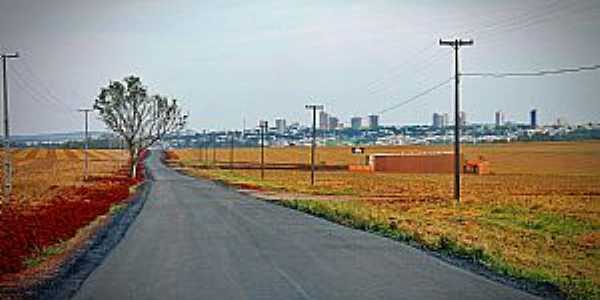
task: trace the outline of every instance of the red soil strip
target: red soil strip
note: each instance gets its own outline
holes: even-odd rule
[[[94,178],[95,184],[91,186],[74,186],[61,188],[51,200],[35,205],[21,205],[3,206],[0,215],[0,264],[0,281],[4,275],[21,271],[26,267],[23,263],[26,258],[33,256],[42,249],[74,237],[79,229],[87,225],[101,215],[107,214],[113,204],[121,202],[129,197],[129,188],[143,180],[143,163],[139,163],[138,168],[138,178],[132,178],[118,174],[108,178]],[[147,156],[143,152],[142,157]]]

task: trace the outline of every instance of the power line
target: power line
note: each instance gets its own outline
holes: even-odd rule
[[[524,25],[523,22],[530,22],[532,19],[547,18],[548,14],[560,12],[570,6],[561,7],[562,3],[561,1],[557,1],[548,7],[539,7],[526,11],[515,17],[513,10],[509,11],[509,15],[503,16],[498,20],[490,20],[493,22],[483,22],[481,25],[471,29],[463,31],[458,31],[453,35],[471,35],[474,33],[479,33],[489,31],[493,32],[504,28],[504,27]],[[404,62],[403,62],[392,69],[390,73],[385,75],[380,78],[368,83],[365,87],[369,90],[369,94],[373,94],[378,92],[383,89],[387,90],[390,87],[377,88],[378,85],[383,84],[388,80],[394,79],[394,77],[398,77],[398,71],[407,67]],[[422,70],[422,66],[432,66],[431,62],[438,59],[440,54],[444,52],[437,52],[432,55],[423,59],[423,63],[415,63],[413,56],[407,59],[413,61],[412,65]],[[417,55],[422,55],[425,51],[429,49],[430,44],[429,43],[422,49],[416,52]]]
[[[65,115],[68,112],[71,117],[74,117],[74,113],[71,107],[58,97],[56,95],[33,70],[30,64],[25,60],[21,60],[24,67],[23,69],[19,69],[19,64],[9,66],[15,75],[15,79],[20,82],[16,83],[21,86],[21,88],[29,93],[33,100],[41,104],[41,102],[48,102],[48,104],[57,104],[61,106],[65,109]],[[33,86],[28,82],[31,80],[34,81]],[[5,49],[5,47],[0,44],[0,49]],[[26,76],[30,80],[25,80]],[[82,96],[75,95],[80,98]]]
[[[25,77],[17,66],[13,67],[11,64],[11,68],[16,76],[22,81],[23,85],[27,87],[29,90],[34,91],[39,95],[46,101],[50,102],[54,105],[57,104],[63,107],[66,111],[70,113],[74,113],[71,107],[70,107],[61,100],[54,95],[47,87],[43,85],[41,80],[37,79],[33,73],[29,74],[34,76],[28,77],[38,81],[38,85],[32,85],[28,83],[30,82],[23,77]]]
[[[488,32],[492,33],[506,29],[518,29],[520,25],[523,27],[532,25],[532,20],[538,23],[547,19],[549,14],[558,14],[566,8],[573,8],[570,6],[564,7],[562,1],[557,1],[550,6],[537,8],[526,11],[515,17],[511,10],[510,16],[503,16],[499,19],[490,19],[491,22],[482,22],[482,28],[474,28],[461,32],[470,34],[473,33]],[[387,93],[394,89],[394,86],[387,85],[386,83],[398,77],[400,68],[406,63],[402,63],[391,70],[390,74],[387,74],[369,83],[365,86],[367,90],[367,95],[373,95],[379,93]],[[424,75],[428,73],[428,69],[434,65],[433,62],[439,60],[444,52],[436,52],[431,55],[423,59],[422,63],[411,63],[420,70],[417,73]],[[417,55],[424,53],[427,47],[417,52]]]
[[[524,18],[510,14],[509,18],[515,19],[517,22],[498,23],[499,26],[491,26],[475,29],[468,31],[460,35],[476,35],[478,40],[487,47],[494,47],[498,44],[502,43],[503,47],[508,43],[502,40],[508,37],[507,34],[513,32],[518,32],[521,34],[525,34],[524,30],[543,23],[554,23],[564,21],[565,18],[576,18],[577,21],[584,21],[587,19],[597,19],[597,15],[600,11],[594,12],[593,2],[585,3],[578,1],[573,2],[559,1],[559,2],[531,10],[539,13],[527,16],[523,13]],[[485,56],[475,56],[469,65],[478,65]],[[556,5],[566,3],[566,6]]]
[[[503,72],[505,73],[497,72],[488,72],[490,73],[481,72],[461,73],[461,76],[480,77],[493,77],[497,78],[512,77],[531,77],[538,76],[555,75],[569,73],[573,73],[585,71],[590,71],[600,69],[600,64],[594,65],[569,68],[565,68],[552,70],[545,70],[529,72]]]
[[[64,110],[58,110],[54,103],[43,93],[36,89],[32,88],[22,76],[22,75],[18,73],[17,69],[12,67],[12,64],[9,68],[13,71],[15,82],[20,88],[31,96],[30,99],[42,105],[47,105],[56,112],[66,115],[74,119],[75,118],[74,114],[75,114],[72,110],[68,109]]]
[[[394,110],[400,107],[410,103],[432,92],[437,89],[442,87],[450,82],[454,79],[454,76],[451,77],[413,96],[397,104],[387,108],[378,112],[378,114],[383,114],[390,111]]]
[[[422,65],[426,65],[415,59],[415,55],[424,57],[423,61],[429,61],[432,57],[437,55],[436,48],[432,47],[430,43],[427,43],[424,47],[420,48],[414,53],[404,60],[389,69],[389,71],[378,78],[368,83],[360,88],[370,91],[377,88],[380,85],[385,84],[385,82],[398,76],[402,71],[407,69],[409,66],[414,67]],[[434,51],[428,54],[432,50]]]
[[[31,78],[35,81],[37,81],[39,87],[44,90],[50,99],[61,105],[67,109],[67,110],[71,111],[71,108],[60,99],[60,97],[57,97],[55,93],[45,84],[43,80],[41,80],[39,76],[35,73],[33,69],[26,60],[22,61],[24,67],[26,68],[22,69],[31,76],[29,77]]]
[[[432,71],[436,64],[446,57],[449,53],[442,51],[438,51],[433,55],[429,57],[425,60],[418,64],[414,64],[414,68],[418,70],[411,73],[411,77],[418,80],[417,86],[422,84],[429,80],[426,79],[433,77]],[[384,95],[389,94],[400,87],[396,84],[387,84],[383,83],[380,87],[369,90],[366,94],[369,95],[381,94]],[[400,74],[396,74],[389,77],[390,81],[399,78],[404,76]]]

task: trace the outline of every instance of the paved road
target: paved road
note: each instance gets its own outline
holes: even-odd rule
[[[410,247],[363,232],[353,230],[286,208],[256,200],[210,182],[191,178],[178,174],[161,164],[154,152],[146,163],[154,178],[150,193],[144,208],[121,242],[83,284],[74,299],[531,299],[535,298],[521,291],[505,286],[447,264]]]

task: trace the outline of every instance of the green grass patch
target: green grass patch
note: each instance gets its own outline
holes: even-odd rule
[[[520,207],[511,206],[509,207],[496,207],[492,209],[486,214],[480,218],[480,221],[497,226],[509,229],[521,229],[530,230],[542,234],[549,234],[557,236],[572,236],[599,229],[595,226],[587,222],[581,221],[571,217],[550,212],[539,211],[534,209],[528,209]]]
[[[427,249],[441,253],[445,255],[467,259],[481,265],[498,274],[521,280],[525,280],[537,286],[543,286],[556,291],[571,299],[600,299],[600,288],[588,279],[556,276],[543,270],[535,268],[524,269],[507,263],[497,254],[485,252],[483,249],[462,244],[452,237],[443,235],[433,242],[429,242],[417,233],[405,230],[392,225],[387,220],[379,219],[371,215],[368,208],[352,201],[285,200],[276,202],[282,205],[353,228],[370,232],[392,239],[417,244]],[[551,224],[555,220],[545,214],[539,216],[540,230],[571,232],[573,227],[580,226],[571,219],[563,223]],[[504,220],[511,219],[503,215],[507,213],[513,214],[521,210],[517,208],[499,208],[494,212],[501,215],[499,219]]]
[[[56,255],[63,253],[64,249],[65,249],[63,243],[61,243],[45,248],[39,251],[33,256],[24,260],[23,264],[28,268],[39,266],[39,265],[50,257]]]
[[[110,207],[109,213],[110,215],[114,215],[117,214],[126,209],[127,205],[128,204],[122,203],[118,204],[115,204]]]

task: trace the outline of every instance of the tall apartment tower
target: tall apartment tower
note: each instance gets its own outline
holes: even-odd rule
[[[497,111],[495,114],[495,126],[498,127],[503,126],[504,124],[504,113],[501,111]]]
[[[286,124],[286,120],[282,118],[279,118],[275,120],[276,129],[279,134],[283,134],[286,132],[287,128]]]
[[[360,130],[362,127],[362,118],[360,117],[352,117],[350,121],[351,125],[351,128],[354,130]]]
[[[445,129],[446,128],[449,126],[450,122],[449,115],[448,113],[444,113],[443,116],[442,121],[442,125]]]
[[[466,117],[467,119],[466,112],[462,111],[461,111],[459,115],[459,123],[461,127],[462,127],[466,126],[467,122]]]
[[[537,111],[536,109],[532,109],[530,112],[530,126],[532,129],[537,128],[538,124],[537,119]]]
[[[435,113],[433,114],[432,127],[437,128],[441,128],[443,127],[444,119],[443,115],[441,114]]]
[[[328,122],[328,126],[329,130],[333,130],[338,129],[339,123],[339,119],[336,117],[330,116]]]
[[[329,114],[323,111],[320,111],[319,114],[319,129],[324,130],[328,130],[329,128]]]
[[[369,129],[377,129],[379,126],[379,116],[377,115],[370,115],[368,116],[369,122]]]

